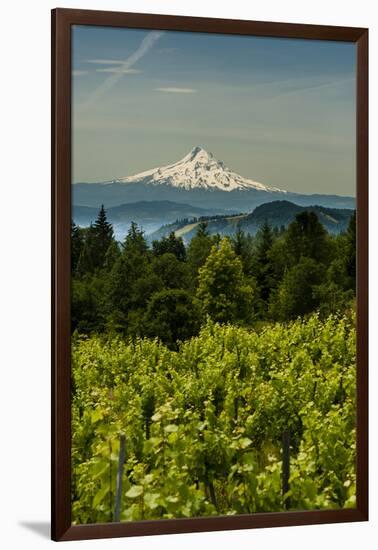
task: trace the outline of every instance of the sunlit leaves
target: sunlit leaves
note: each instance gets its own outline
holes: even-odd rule
[[[288,498],[292,509],[355,507],[355,397],[356,391],[354,318],[331,316],[323,322],[316,314],[304,321],[299,319],[288,326],[277,324],[264,327],[259,334],[236,326],[207,323],[198,336],[182,344],[178,351],[171,351],[155,340],[139,339],[127,341],[116,338],[108,339],[95,336],[74,339],[72,354],[73,389],[72,400],[72,482],[73,522],[78,523],[108,522],[113,520],[120,434],[126,435],[126,455],[123,467],[122,521],[214,515],[226,515],[284,510]],[[289,429],[291,438],[290,491],[282,496],[282,432]]]

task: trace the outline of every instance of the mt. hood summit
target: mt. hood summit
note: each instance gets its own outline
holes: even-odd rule
[[[188,191],[197,189],[208,190],[216,190],[228,192],[238,190],[254,190],[270,192],[284,192],[279,189],[265,185],[243,177],[232,171],[222,162],[216,159],[213,154],[208,152],[200,146],[196,146],[184,157],[180,160],[174,163],[169,165],[148,170],[135,175],[117,179],[105,183],[119,183],[124,184],[140,182],[147,184],[158,185],[163,184]]]
[[[328,195],[303,195],[272,187],[237,174],[203,148],[196,146],[180,160],[171,164],[155,168],[133,175],[95,183],[84,182],[73,184],[73,205],[100,207],[102,203],[106,208],[138,202],[171,201],[192,206],[230,211],[235,213],[251,211],[260,204],[283,199],[291,201],[299,205],[318,205],[328,207],[354,208],[354,198]]]

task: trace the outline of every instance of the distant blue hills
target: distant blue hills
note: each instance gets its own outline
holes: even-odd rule
[[[99,208],[103,204],[107,211],[108,218],[114,226],[116,235],[121,238],[127,231],[131,221],[140,223],[148,235],[155,232],[163,234],[162,226],[189,219],[218,216],[217,220],[208,221],[210,226],[225,234],[232,229],[236,222],[228,220],[231,214],[242,213],[239,224],[252,234],[265,217],[274,226],[287,225],[302,208],[315,210],[322,222],[329,231],[336,232],[342,231],[355,206],[355,197],[320,194],[303,194],[293,193],[263,184],[239,175],[201,147],[196,146],[182,159],[170,165],[151,169],[133,176],[97,183],[75,183],[72,187],[73,219],[80,225],[86,226],[95,220]],[[222,223],[219,216],[223,216]]]

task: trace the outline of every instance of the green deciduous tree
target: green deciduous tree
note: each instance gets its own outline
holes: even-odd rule
[[[203,314],[208,315],[214,320],[220,322],[230,322],[247,321],[251,319],[252,315],[252,307],[253,291],[243,273],[242,263],[233,250],[231,245],[229,239],[225,238],[221,240],[219,247],[213,246],[204,266],[200,268],[197,295]]]

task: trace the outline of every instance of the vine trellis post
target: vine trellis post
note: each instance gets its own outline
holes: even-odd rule
[[[282,497],[284,498],[285,494],[289,491],[290,487],[289,479],[290,477],[290,429],[284,429],[282,437]],[[290,509],[290,499],[287,497],[284,501],[284,506],[286,509]]]
[[[126,439],[124,433],[120,437],[120,444],[119,453],[117,474],[116,483],[116,489],[114,511],[114,517],[113,522],[119,522],[120,518],[122,499],[122,485],[123,469],[125,460],[126,444]]]

